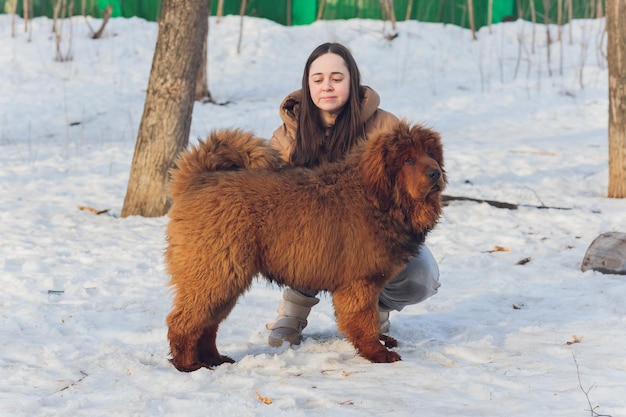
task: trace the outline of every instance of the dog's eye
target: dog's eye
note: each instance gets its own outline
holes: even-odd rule
[[[435,155],[434,157],[434,152],[433,152],[429,150],[427,153],[427,154],[429,157],[434,159]]]
[[[404,164],[409,165],[413,165],[414,163],[414,159],[410,157],[409,156],[406,160],[405,158]]]

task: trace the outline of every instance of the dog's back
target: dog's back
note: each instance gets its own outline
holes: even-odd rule
[[[202,181],[203,173],[244,169],[262,169],[277,170],[287,164],[282,160],[278,151],[268,146],[266,141],[255,137],[251,132],[247,132],[240,129],[213,130],[204,141],[200,140],[198,145],[190,148],[180,155],[176,163],[176,169],[172,170],[171,193],[174,198],[184,193],[195,184]]]

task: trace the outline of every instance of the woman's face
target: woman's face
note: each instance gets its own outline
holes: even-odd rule
[[[349,99],[350,93],[350,76],[345,62],[341,56],[333,53],[328,53],[320,56],[311,63],[309,70],[309,78],[308,80],[311,98],[313,102],[320,110],[325,121],[329,122],[334,120],[334,118]]]

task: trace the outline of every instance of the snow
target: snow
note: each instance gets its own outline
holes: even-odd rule
[[[563,28],[560,42],[556,25],[548,28],[555,43],[546,48],[546,27],[518,21],[481,29],[475,42],[470,31],[455,26],[412,21],[398,23],[398,37],[390,42],[382,35],[390,28],[376,20],[323,21],[307,26],[285,27],[264,19],[245,18],[241,52],[237,53],[239,17],[211,18],[209,41],[209,88],[214,98],[225,105],[195,104],[190,143],[215,128],[239,127],[267,138],[280,123],[277,108],[284,95],[299,87],[302,69],[310,50],[324,41],[340,41],[353,50],[365,82],[380,93],[384,109],[442,132],[449,183],[446,194],[521,204],[517,211],[471,202],[452,202],[427,242],[440,264],[442,286],[436,297],[391,315],[391,335],[398,339],[403,362],[373,365],[355,354],[352,345],[337,333],[329,295],[313,309],[302,346],[267,347],[265,323],[272,320],[282,290],[261,280],[242,298],[217,335],[220,351],[235,358],[236,364],[182,374],[169,365],[165,318],[172,304],[162,257],[167,218],[120,218],[157,34],[157,24],[139,19],[111,19],[101,40],[91,40],[84,17],[72,19],[71,61],[56,62],[51,19],[35,18],[26,33],[22,20],[16,18],[16,35],[11,37],[11,15],[0,16],[0,392],[0,415],[7,416],[370,416],[497,416],[626,414],[626,279],[622,276],[579,271],[585,251],[598,234],[626,229],[626,201],[608,198],[608,76],[605,58],[604,20],[577,20]],[[79,204],[110,212],[98,216],[78,208]],[[69,22],[65,22],[62,51],[69,49]],[[498,245],[509,251],[492,251]]]

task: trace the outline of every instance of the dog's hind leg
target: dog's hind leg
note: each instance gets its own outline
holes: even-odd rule
[[[171,362],[179,371],[188,372],[194,371],[202,367],[212,368],[223,363],[233,363],[232,359],[219,353],[216,344],[216,336],[219,325],[229,314],[236,304],[238,298],[250,286],[252,279],[252,274],[244,273],[228,273],[228,269],[219,273],[212,269],[204,269],[201,274],[197,272],[193,277],[181,274],[174,275],[175,279],[176,292],[173,304],[174,308],[168,316],[166,321],[169,328],[168,333],[172,358]]]
[[[360,355],[372,362],[379,363],[395,362],[401,360],[400,355],[389,350],[380,343],[378,311],[377,305],[379,289],[373,286],[363,286],[362,282],[347,288],[342,288],[333,293],[333,298],[338,328],[353,344]],[[387,346],[393,346],[392,342]]]
[[[236,304],[239,294],[235,294],[236,296],[225,302],[214,305],[209,315],[205,326],[197,343],[198,361],[208,368],[220,365],[224,363],[234,363],[233,359],[227,356],[221,355],[218,350],[216,344],[216,337],[219,325],[230,313]]]
[[[171,362],[179,371],[186,372],[194,371],[202,367],[211,368],[219,365],[223,363],[232,363],[235,361],[227,356],[223,356],[218,352],[216,344],[216,337],[219,324],[228,314],[232,309],[237,301],[235,297],[228,307],[221,303],[219,313],[213,316],[209,313],[204,319],[202,324],[197,324],[190,328],[191,321],[195,319],[194,314],[186,314],[186,323],[187,330],[182,332],[176,329],[181,328],[176,323],[183,318],[177,320],[175,311],[169,315],[167,321],[169,325],[168,337],[170,341],[170,345],[172,357]]]
[[[170,344],[170,350],[172,357],[170,361],[175,368],[182,372],[191,372],[203,367],[205,366],[198,361],[198,357],[196,347],[197,339],[195,334],[183,334],[175,333],[170,325],[168,332],[168,337]]]
[[[225,363],[234,363],[233,359],[227,356],[222,355],[218,352],[216,344],[216,336],[219,325],[210,325],[205,327],[197,344],[198,358],[200,363],[207,367],[211,368]]]

